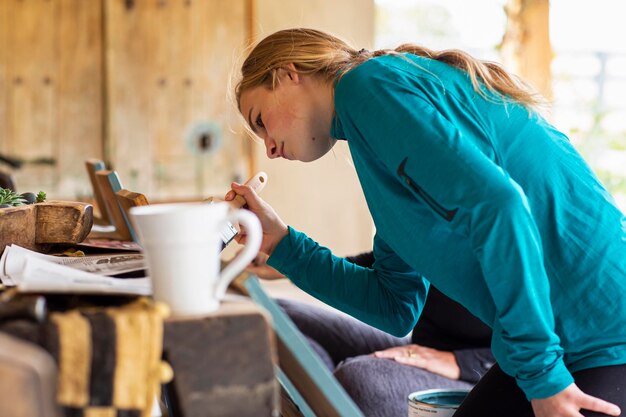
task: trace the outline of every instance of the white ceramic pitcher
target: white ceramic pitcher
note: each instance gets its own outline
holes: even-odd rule
[[[230,282],[256,257],[261,243],[262,233],[259,220],[254,214],[246,210],[240,209],[230,212],[228,203],[181,203],[179,204],[162,204],[133,207],[130,211],[141,244],[146,257],[154,298],[169,305],[174,316],[202,315],[216,310]],[[232,224],[238,222],[245,226],[247,236],[245,246],[225,268],[220,272],[221,232],[229,220]]]

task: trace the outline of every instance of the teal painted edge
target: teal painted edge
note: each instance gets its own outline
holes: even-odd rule
[[[275,367],[276,375],[279,382],[290,397],[296,405],[304,417],[317,417],[304,398],[300,394],[295,386],[291,382],[289,379],[279,367]]]
[[[333,405],[339,416],[346,417],[364,417],[360,410],[308,344],[295,325],[273,300],[265,293],[256,276],[251,275],[244,284],[253,300],[267,310],[272,318],[274,331],[284,344],[293,354],[305,371],[327,399]],[[292,398],[302,410],[301,404],[297,403],[295,398]]]
[[[113,191],[113,193],[117,193],[119,191],[123,188],[120,181],[118,174],[115,172],[110,172],[107,176],[111,187]],[[127,218],[126,214],[120,204],[116,201],[119,209],[123,217],[131,236],[132,240],[137,243],[139,242],[136,235],[132,224],[128,218]]]

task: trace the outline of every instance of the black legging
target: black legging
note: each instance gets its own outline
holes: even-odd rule
[[[487,372],[470,393],[454,415],[454,417],[534,417],[531,405],[512,377],[504,373],[497,364]],[[583,370],[573,374],[577,386],[585,393],[610,402],[619,406],[622,411],[622,415],[626,415],[626,365],[618,365]],[[587,417],[606,417],[605,414],[583,410],[582,414]]]

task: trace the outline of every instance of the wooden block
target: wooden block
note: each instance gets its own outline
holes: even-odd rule
[[[78,202],[51,201],[36,204],[0,209],[0,253],[4,251],[5,245],[16,244],[25,248],[43,252],[47,251],[52,244],[59,243],[74,244],[83,241],[91,229],[93,222],[93,206],[89,204]]]
[[[35,204],[37,211],[36,243],[46,244],[55,243],[78,243],[83,241],[87,236],[93,224],[93,206],[83,203],[77,203],[57,201],[52,201],[48,203]]]
[[[122,189],[116,192],[117,199],[124,211],[132,207],[139,206],[144,206],[149,204],[147,198],[142,194],[130,191],[125,189]]]
[[[51,355],[36,345],[5,334],[0,333],[0,415],[15,417],[60,417],[61,413],[55,398],[57,373],[55,364]]]
[[[274,416],[278,408],[279,398],[279,387],[274,374],[275,352],[273,333],[266,313],[249,300],[223,303],[218,311],[204,317],[185,319],[171,319],[166,321],[164,332],[164,355],[174,370],[173,393],[181,414],[186,417],[217,416],[225,417]]]
[[[86,168],[91,183],[95,201],[99,212],[99,216],[94,216],[94,223],[100,225],[110,225],[111,223],[101,191],[96,182],[96,172],[106,169],[104,162],[97,159],[89,159],[85,161]]]
[[[36,205],[30,205],[11,208],[0,209],[0,252],[4,251],[5,246],[15,243],[28,249],[39,250],[38,246],[35,240],[36,236]]]
[[[133,240],[123,212],[117,200],[115,193],[122,188],[118,175],[115,171],[107,170],[102,170],[95,173],[95,183],[101,194],[108,214],[113,226],[115,227],[115,231],[111,232],[104,232],[100,233],[92,232],[88,237],[95,238],[106,238],[127,241]]]
[[[130,191],[125,189],[121,189],[115,193],[118,203],[122,210],[124,215],[127,222],[127,226],[133,239],[133,241],[138,242],[136,233],[134,229],[134,225],[132,223],[130,213],[130,208],[138,206],[144,206],[149,204],[147,198],[142,194]]]

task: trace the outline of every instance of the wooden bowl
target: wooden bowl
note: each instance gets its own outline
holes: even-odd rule
[[[8,244],[16,244],[25,248],[41,252],[47,252],[53,244],[75,244],[83,241],[90,231],[93,223],[93,208],[90,204],[79,202],[57,201],[51,201],[34,204],[0,209],[0,255]]]

